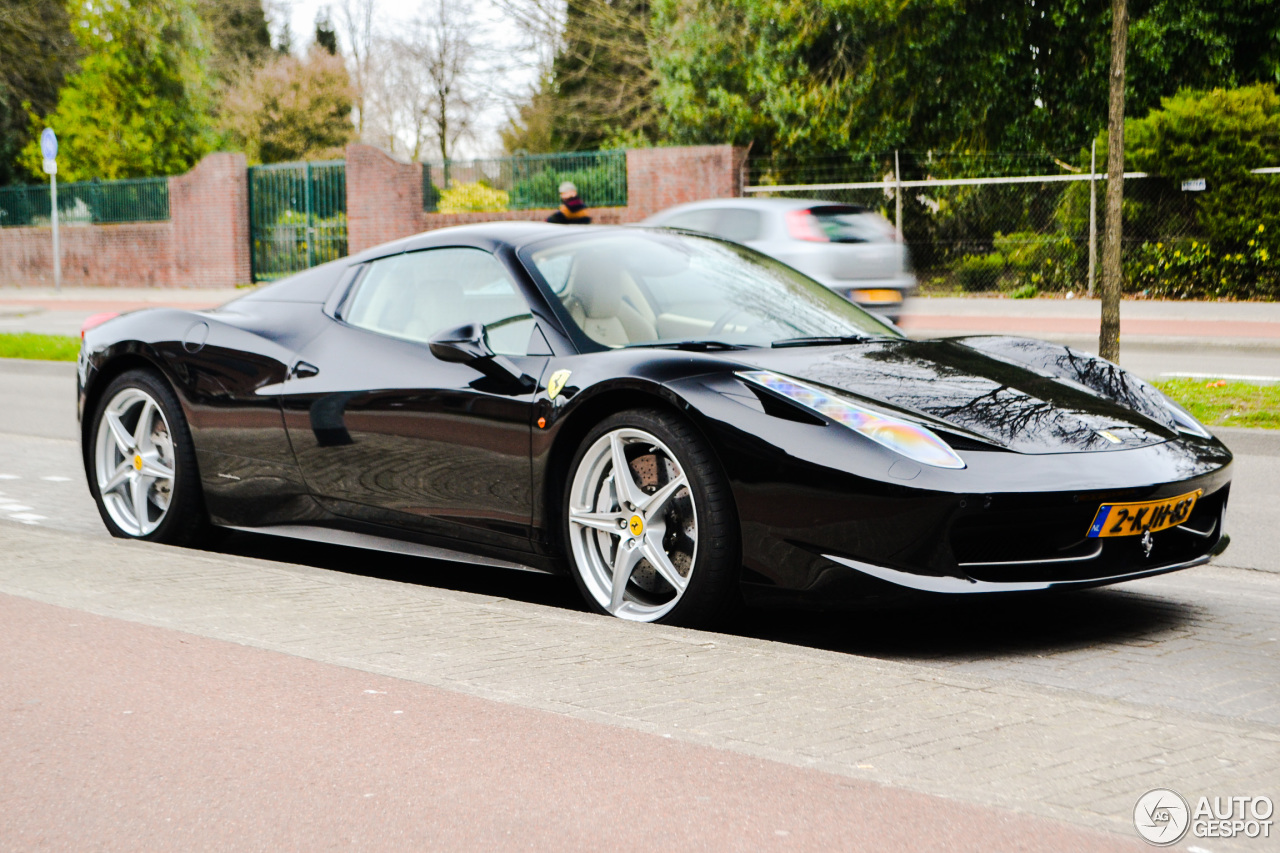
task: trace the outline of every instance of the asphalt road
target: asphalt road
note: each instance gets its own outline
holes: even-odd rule
[[[1275,635],[1280,604],[1280,530],[1275,523],[1275,507],[1280,505],[1280,431],[1220,430],[1219,434],[1237,454],[1228,523],[1233,545],[1213,565],[1238,571],[1227,584],[1222,576],[1193,571],[1108,589],[1035,599],[910,599],[898,606],[853,614],[813,614],[771,610],[749,612],[736,630],[759,638],[979,672],[1012,670],[1017,678],[1116,694],[1135,689],[1129,670],[1142,664],[1121,654],[1107,656],[1105,664],[1072,665],[1070,661],[1090,659],[1100,646],[1122,648],[1136,636],[1185,632],[1204,622],[1192,635],[1213,635],[1182,651],[1188,671],[1200,668],[1199,676],[1153,688],[1151,700],[1185,709],[1204,708],[1208,694],[1217,702],[1238,704],[1242,713],[1280,724],[1280,692],[1255,690],[1256,684],[1275,678],[1277,647],[1264,637],[1253,658],[1233,648],[1223,666],[1240,674],[1237,680],[1224,686],[1215,667],[1201,668],[1198,655],[1224,653],[1228,636]],[[0,519],[99,536],[107,536],[84,483],[74,416],[74,368],[70,365],[0,359]],[[284,561],[579,610],[583,607],[572,584],[560,578],[381,554],[376,557],[353,549],[240,533],[230,535],[218,546],[226,553]],[[1047,657],[1062,660],[1061,668],[1045,667]]]

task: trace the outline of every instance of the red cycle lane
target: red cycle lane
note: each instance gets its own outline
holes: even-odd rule
[[[429,850],[958,850],[1098,851],[1146,849],[1135,839],[1103,834],[1047,820],[823,773],[285,655],[0,595],[0,810],[0,848],[8,850]]]

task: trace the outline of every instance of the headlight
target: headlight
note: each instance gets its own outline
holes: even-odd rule
[[[1203,438],[1209,438],[1213,437],[1206,427],[1193,417],[1186,409],[1166,395],[1161,393],[1162,402],[1169,411],[1175,423],[1177,430]]]
[[[940,468],[961,469],[966,467],[965,463],[941,438],[925,427],[867,409],[784,376],[767,371],[747,371],[736,374],[741,378],[774,392],[832,420],[836,421],[883,446],[916,462]]]

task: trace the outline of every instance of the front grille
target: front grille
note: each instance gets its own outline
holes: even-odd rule
[[[1184,525],[1153,534],[1153,546],[1149,556],[1144,553],[1140,536],[1089,539],[1086,535],[1099,504],[1070,501],[1059,496],[1057,505],[1039,498],[1040,505],[991,510],[956,520],[952,527],[950,540],[954,556],[962,572],[976,579],[994,582],[1088,580],[1184,563],[1206,555],[1217,541],[1227,488],[1201,498]],[[1210,536],[1196,536],[1191,530],[1210,531]],[[1089,558],[1070,561],[1074,557]]]

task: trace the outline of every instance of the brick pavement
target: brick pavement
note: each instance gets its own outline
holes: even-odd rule
[[[1273,723],[1241,719],[1236,708],[1210,713],[1146,702],[1141,689],[1120,699],[1000,678],[998,666],[984,673],[873,659],[747,638],[637,625],[519,602],[276,563],[13,526],[0,527],[0,592],[423,683],[459,692],[849,776],[1117,832],[1131,832],[1130,813],[1137,797],[1152,786],[1170,786],[1187,796],[1265,793],[1280,799],[1280,729]],[[1265,849],[1249,842],[1216,840],[1202,849]],[[1213,569],[1215,582],[1234,584],[1243,573]],[[1155,664],[1151,683],[1176,676],[1175,668]],[[1131,648],[1161,648],[1137,639]]]

